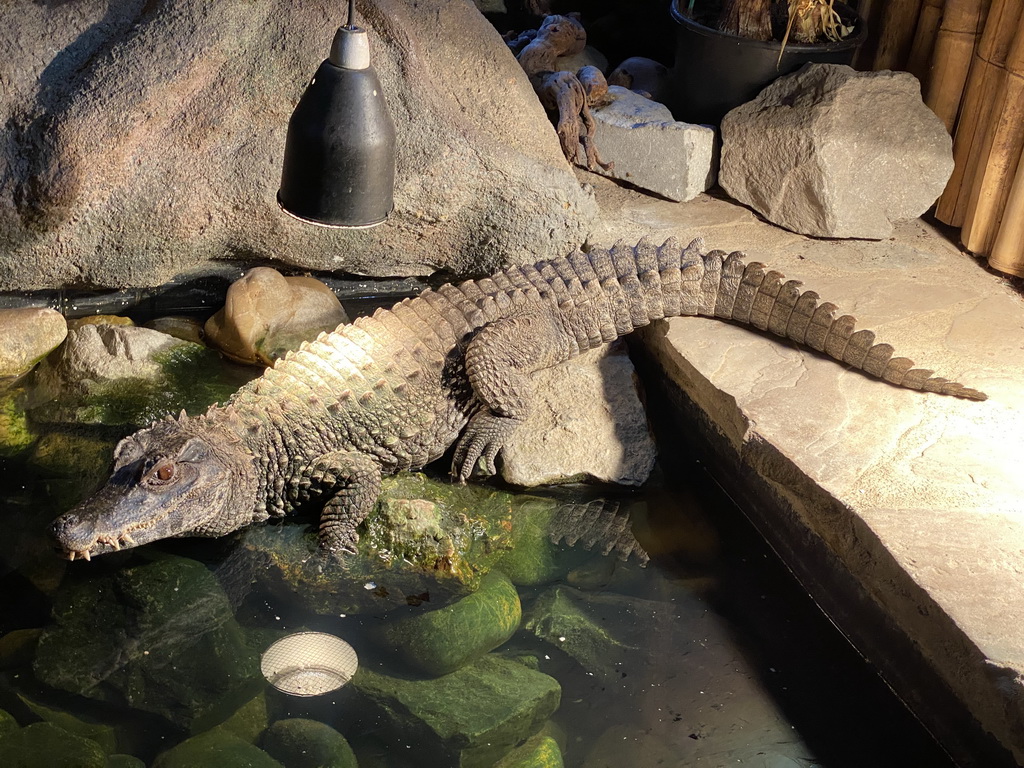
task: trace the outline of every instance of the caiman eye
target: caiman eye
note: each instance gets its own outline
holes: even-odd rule
[[[170,461],[162,461],[155,466],[149,473],[148,478],[151,482],[158,483],[166,483],[170,481],[174,478],[176,470],[174,463]]]

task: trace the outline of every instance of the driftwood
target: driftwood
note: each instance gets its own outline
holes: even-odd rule
[[[526,32],[506,40],[529,78],[543,106],[550,112],[557,112],[558,116],[556,129],[563,153],[570,163],[576,163],[582,146],[587,169],[594,170],[596,165],[608,170],[613,164],[601,161],[593,140],[596,125],[589,108],[605,102],[608,89],[604,76],[596,67],[584,67],[575,73],[557,70],[557,59],[561,56],[581,53],[586,44],[586,32],[576,16],[553,15],[546,17],[539,30]]]

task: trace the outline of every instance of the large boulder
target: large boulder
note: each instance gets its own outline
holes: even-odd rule
[[[729,112],[721,122],[722,152],[719,182],[730,196],[747,205],[774,223],[801,234],[825,237],[887,238],[892,235],[894,221],[916,218],[927,210],[942,192],[953,168],[951,139],[940,119],[923,103],[917,79],[903,72],[858,72],[844,65],[812,64],[769,85],[756,99]]]
[[[369,230],[337,230],[306,225],[280,212],[275,200],[289,115],[344,19],[339,3],[277,0],[83,0],[73,3],[0,3],[0,78],[4,91],[0,117],[9,128],[0,141],[0,289],[30,289],[67,285],[144,286],[164,283],[176,275],[212,270],[214,260],[270,261],[295,267],[377,275],[427,274],[443,267],[459,273],[489,271],[502,264],[562,254],[583,241],[597,208],[591,191],[578,184],[527,79],[503,41],[469,0],[366,0],[357,5],[357,21],[369,31],[371,54],[398,131],[396,209],[386,224]]]

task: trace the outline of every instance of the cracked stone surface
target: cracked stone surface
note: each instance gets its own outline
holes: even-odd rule
[[[1024,765],[1024,437],[1024,300],[1012,283],[991,274],[922,219],[898,223],[893,238],[879,242],[818,240],[795,235],[762,222],[748,210],[705,195],[683,205],[648,199],[590,176],[605,214],[589,241],[634,240],[645,232],[658,238],[704,236],[711,247],[742,251],[818,291],[917,363],[987,392],[990,399],[982,404],[899,389],[855,372],[784,340],[707,318],[680,318],[654,324],[642,337],[650,351],[751,475],[777,498],[796,534],[824,542],[843,578],[850,577],[980,724]],[[826,584],[835,574],[821,573]]]

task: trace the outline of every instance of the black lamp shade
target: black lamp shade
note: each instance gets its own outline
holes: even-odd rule
[[[338,227],[369,227],[383,222],[392,209],[395,172],[395,129],[385,102],[381,85],[372,67],[352,69],[337,65],[328,59],[323,62],[299,102],[289,122],[278,202],[287,213],[310,223]]]

